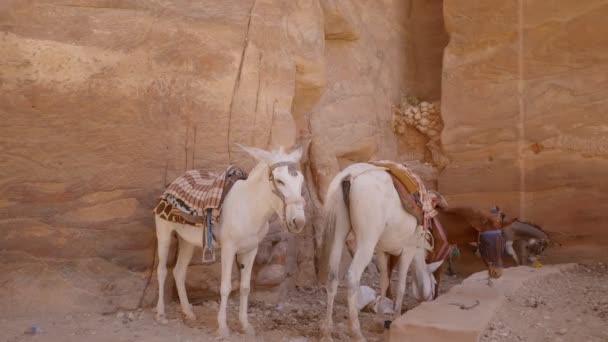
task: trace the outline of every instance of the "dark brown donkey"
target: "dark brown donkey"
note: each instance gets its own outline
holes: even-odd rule
[[[439,210],[439,221],[444,223],[443,227],[450,245],[467,245],[472,242],[477,242],[481,252],[481,256],[488,269],[490,276],[494,278],[499,278],[502,274],[503,265],[502,260],[502,253],[506,242],[500,233],[502,228],[509,226],[514,220],[507,222],[504,221],[505,216],[499,208],[495,207],[486,213],[475,209],[464,207],[451,208]],[[442,250],[442,240],[438,234],[438,230],[432,230],[433,237],[435,242],[434,249],[427,257],[427,262],[436,261],[436,255],[439,250]],[[447,264],[445,261],[434,273],[435,278],[437,282],[435,293],[435,298],[437,298],[441,276]],[[389,278],[393,269],[397,264],[399,258],[391,257],[388,261],[388,266]],[[390,287],[386,296],[391,297],[391,291]]]

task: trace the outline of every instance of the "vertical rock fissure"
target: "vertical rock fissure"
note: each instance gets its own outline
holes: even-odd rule
[[[526,192],[525,186],[526,178],[524,149],[525,141],[525,110],[524,93],[525,89],[524,72],[524,18],[524,0],[518,0],[518,7],[518,83],[518,146],[519,188],[519,217],[525,217],[525,212]]]
[[[240,82],[244,60],[247,48],[249,44],[249,36],[250,28],[251,24],[252,14],[255,8],[256,0],[253,1],[249,14],[247,26],[245,33],[239,66],[237,70],[235,82],[233,88],[231,100],[229,108],[228,118],[227,141],[226,143],[229,163],[232,163],[232,157],[230,145],[231,135],[231,125],[232,121],[233,107]]]

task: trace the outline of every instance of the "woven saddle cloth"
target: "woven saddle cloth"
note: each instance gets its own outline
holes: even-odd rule
[[[247,173],[236,167],[232,166],[228,166],[224,172],[217,173],[200,170],[191,170],[176,179],[166,188],[153,212],[161,218],[167,221],[203,227],[206,219],[206,215],[211,211],[211,221],[214,225],[218,222],[223,202],[226,195],[237,181],[247,179]]]

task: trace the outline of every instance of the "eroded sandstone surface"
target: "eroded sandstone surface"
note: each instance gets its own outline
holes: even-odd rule
[[[584,238],[588,241],[606,243],[605,223],[608,204],[606,175],[608,170],[607,110],[608,84],[608,26],[604,23],[608,10],[606,1],[573,1],[554,3],[539,1],[486,2],[446,1],[444,8],[445,21],[450,40],[444,55],[442,86],[442,115],[445,127],[442,133],[443,151],[450,161],[439,177],[439,189],[450,196],[451,204],[487,207],[495,202],[512,215],[533,221],[563,240]]]
[[[602,0],[557,4],[535,1],[505,2],[430,1],[262,0],[188,1],[170,0],[50,0],[28,1],[8,0],[0,4],[0,306],[14,308],[0,315],[19,315],[34,312],[131,309],[155,301],[156,280],[153,274],[155,235],[151,210],[165,186],[188,168],[221,169],[231,162],[248,170],[254,162],[237,148],[235,142],[269,148],[304,143],[308,146],[302,172],[306,174],[309,224],[302,236],[290,236],[275,222],[260,249],[254,272],[255,293],[280,293],[294,285],[315,284],[315,251],[319,229],[319,209],[331,176],[349,163],[376,158],[412,161],[429,186],[446,194],[451,205],[484,207],[497,203],[510,214],[533,221],[568,238],[588,237],[598,241],[602,239],[606,207],[606,119],[607,6]],[[411,126],[395,135],[390,122],[403,94],[440,104],[443,129],[433,149],[443,149],[441,165],[424,164],[438,161],[427,146],[428,138]],[[217,295],[219,265],[203,266],[197,251],[189,271],[188,288],[194,300]]]
[[[220,169],[230,162],[249,169],[254,163],[234,146],[234,142],[270,148],[302,142],[309,144],[305,166],[311,223],[302,236],[292,237],[275,224],[257,259],[254,281],[258,288],[280,289],[290,284],[314,284],[315,217],[327,183],[344,163],[372,158],[424,159],[424,137],[412,130],[407,139],[398,138],[391,132],[391,106],[397,104],[408,83],[408,27],[429,24],[406,19],[405,12],[440,11],[441,5],[409,8],[405,2],[356,2],[337,0],[274,1],[270,0],[240,1],[44,0],[3,2],[0,6],[0,145],[2,151],[0,189],[1,306],[15,308],[8,315],[45,311],[71,311],[95,307],[101,311],[133,307],[154,301],[156,280],[150,273],[154,262],[155,236],[151,210],[164,187],[184,171],[193,168]],[[202,266],[196,253],[189,274],[189,289],[193,297],[217,292],[219,265]],[[417,75],[416,80],[437,79],[438,72],[429,72],[433,76]],[[438,84],[431,91],[438,97]]]

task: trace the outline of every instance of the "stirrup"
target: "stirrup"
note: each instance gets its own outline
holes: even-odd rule
[[[212,263],[216,261],[215,249],[214,248],[210,248],[206,246],[203,248],[202,257],[202,262],[205,263]],[[206,256],[210,253],[211,254],[211,258],[207,258]]]

